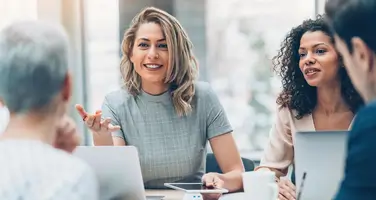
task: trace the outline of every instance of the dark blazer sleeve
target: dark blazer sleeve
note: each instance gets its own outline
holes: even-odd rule
[[[347,150],[347,154],[344,178],[339,189],[336,200],[376,200],[376,125],[376,102],[373,102],[360,110],[357,115],[352,128],[349,133]]]

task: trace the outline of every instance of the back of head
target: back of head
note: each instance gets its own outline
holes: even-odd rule
[[[50,107],[54,98],[62,89],[68,70],[68,41],[64,31],[60,28],[43,22],[33,21],[19,22],[7,27],[0,32],[0,98],[6,105],[11,113],[26,113],[32,111],[43,111]]]
[[[338,36],[342,38],[347,45],[350,51],[352,51],[351,39],[354,37],[359,37],[367,44],[369,48],[376,52],[376,28],[375,24],[376,14],[376,0],[329,0],[325,7],[325,12],[326,12],[334,30]]]

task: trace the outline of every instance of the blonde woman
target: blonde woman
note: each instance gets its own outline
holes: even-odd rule
[[[186,33],[178,21],[172,16],[161,10],[151,7],[143,10],[133,19],[129,29],[125,32],[122,47],[123,55],[120,68],[124,82],[124,88],[106,95],[101,111],[89,115],[80,105],[75,106],[92,133],[95,145],[113,145],[117,146],[130,145],[136,146],[139,151],[144,182],[146,188],[162,188],[164,182],[180,182],[184,181],[195,182],[202,181],[208,185],[213,185],[226,188],[233,192],[242,188],[241,174],[244,168],[232,135],[232,128],[218,99],[208,83],[196,82],[197,63],[192,51],[192,45]],[[204,175],[205,169],[206,145],[209,141],[218,162],[224,174],[211,173]]]

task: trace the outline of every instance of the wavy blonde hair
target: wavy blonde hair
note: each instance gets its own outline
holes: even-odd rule
[[[134,96],[139,94],[141,90],[141,77],[136,72],[130,58],[134,44],[135,38],[138,30],[141,25],[147,23],[155,23],[160,25],[166,40],[168,48],[169,60],[169,68],[166,75],[165,82],[169,84],[173,103],[175,110],[179,116],[187,115],[192,111],[192,107],[191,103],[195,92],[194,80],[196,79],[198,63],[192,51],[193,46],[186,32],[176,18],[164,11],[153,7],[148,7],[143,10],[137,15],[133,19],[130,26],[125,32],[122,43],[122,55],[120,68],[124,84],[124,88],[128,90]]]

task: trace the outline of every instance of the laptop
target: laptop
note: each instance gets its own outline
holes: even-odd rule
[[[95,171],[98,177],[100,189],[100,199],[103,200],[123,199],[130,200],[147,200],[145,193],[141,170],[137,148],[133,146],[78,146],[72,154],[87,162]]]
[[[301,192],[301,199],[308,200],[324,199],[329,200],[334,198],[341,183],[343,176],[345,161],[345,155],[347,143],[348,131],[313,131],[311,132],[297,132],[295,138],[294,144],[295,168],[296,188],[297,193]],[[306,174],[302,189],[301,189],[303,174]]]

